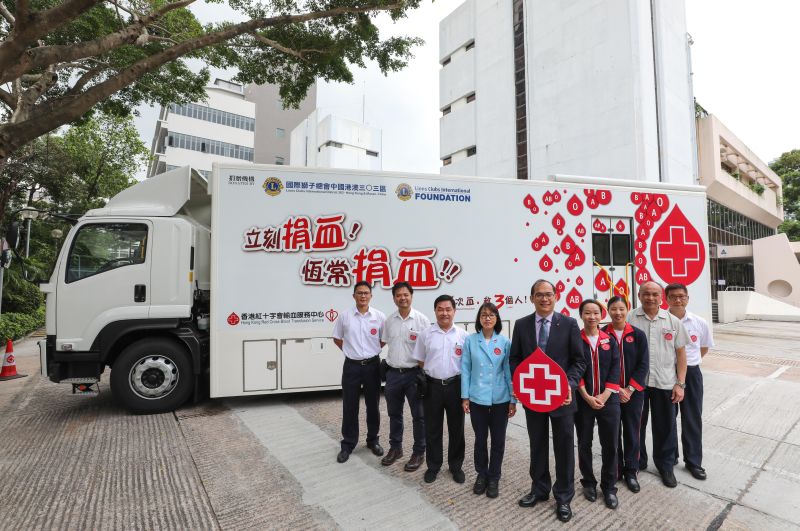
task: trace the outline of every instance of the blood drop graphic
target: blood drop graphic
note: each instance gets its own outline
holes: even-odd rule
[[[563,216],[559,213],[558,213],[553,217],[552,222],[552,226],[559,231],[559,233],[563,232],[563,231],[565,224],[565,220]]]
[[[513,386],[515,395],[524,407],[540,413],[550,412],[561,406],[567,397],[569,392],[567,377],[562,367],[538,348],[522,361],[515,371],[513,377]]]
[[[582,297],[579,291],[574,287],[573,287],[567,295],[566,303],[568,307],[573,309],[577,309],[580,305],[582,301]]]
[[[586,229],[584,225],[579,223],[575,230],[576,235],[581,238],[583,238],[586,234]]]
[[[553,196],[548,190],[543,196],[542,200],[545,205],[549,206],[553,204]]]
[[[540,241],[542,246],[544,246],[548,245],[550,241],[548,236],[545,232],[541,233],[539,237],[539,241]]]
[[[647,264],[647,260],[644,254],[640,253],[639,252],[636,256],[634,261],[637,267],[641,268],[646,266]]]
[[[626,228],[626,224],[621,220],[619,220],[616,225],[615,228],[617,232],[625,232]]]
[[[232,312],[227,318],[227,323],[232,326],[238,325],[240,321],[240,319],[238,315],[234,312]]]
[[[529,209],[536,205],[534,198],[529,194],[528,194],[524,197],[523,201],[523,205],[527,208]]]
[[[599,205],[600,204],[596,196],[595,195],[592,195],[586,199],[586,204],[590,209],[596,209]]]
[[[688,285],[692,284],[702,273],[705,262],[705,245],[702,238],[677,205],[653,234],[650,246],[650,259],[651,265],[657,275],[666,283],[682,283]]]
[[[574,216],[580,215],[583,211],[583,204],[575,193],[567,202],[567,208],[568,212]]]
[[[642,203],[643,198],[643,194],[640,192],[632,192],[630,196],[632,204],[638,205]]]
[[[565,287],[565,285],[563,281],[559,280],[556,285],[556,292],[558,292],[559,293],[564,291]]]
[[[577,248],[571,257],[571,260],[574,262],[575,266],[579,266],[583,264],[585,261],[585,253],[579,248]]]
[[[568,234],[562,241],[560,245],[561,250],[566,254],[572,253],[576,249],[576,245],[574,241]]]
[[[637,271],[635,277],[636,284],[640,285],[653,279],[650,274],[646,268],[642,268]]]
[[[560,313],[566,316],[570,316],[570,314],[569,310],[565,307],[563,308],[562,309]]]
[[[636,236],[637,238],[642,240],[646,240],[649,238],[650,232],[649,228],[646,225],[642,224],[644,225],[640,225],[636,232]]]
[[[531,248],[535,251],[537,251],[541,250],[542,246],[541,239],[537,238],[533,240],[531,244]]]
[[[595,277],[594,282],[596,289],[600,292],[608,292],[611,286],[611,282],[609,277],[606,271],[601,269]]]
[[[661,213],[666,213],[668,209],[669,205],[669,200],[667,196],[663,194],[658,194],[653,201],[658,208],[663,212]]]
[[[614,294],[626,298],[629,296],[629,288],[627,284],[624,279],[620,278],[615,285],[614,290]]]
[[[648,207],[648,216],[651,220],[656,221],[660,219],[663,213],[653,202]]]
[[[573,258],[570,258],[565,261],[565,265],[566,269],[570,271],[574,269],[576,266],[576,265],[572,259]]]
[[[634,249],[639,253],[643,252],[647,249],[647,245],[646,240],[638,239],[638,237],[634,244]]]
[[[575,281],[576,285],[581,286],[582,286],[583,282],[583,280],[581,276],[577,277]]]
[[[594,232],[604,233],[608,230],[605,224],[598,218],[593,222],[593,223],[592,227]]]
[[[549,256],[546,254],[540,259],[539,264],[539,266],[541,270],[545,272],[549,272],[552,268],[553,267],[553,263]]]
[[[596,190],[595,196],[600,205],[608,205],[612,198],[612,193],[608,190]]]
[[[554,254],[560,254],[561,251],[559,247],[555,247],[553,250]]]
[[[661,301],[660,308],[665,310],[669,309],[669,307],[666,296],[664,288],[662,288]],[[667,340],[671,340],[673,338],[669,337],[666,337]]]
[[[561,195],[558,191],[554,191],[552,194],[553,202],[556,203],[560,202],[561,200]]]

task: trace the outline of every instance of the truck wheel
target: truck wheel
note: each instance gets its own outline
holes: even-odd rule
[[[194,382],[191,364],[185,349],[177,342],[164,338],[151,338],[138,341],[126,347],[113,364],[110,378],[112,394],[122,405],[136,413],[158,413],[172,411],[184,403],[192,393]]]

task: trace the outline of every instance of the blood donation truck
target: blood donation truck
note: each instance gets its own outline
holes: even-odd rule
[[[414,306],[432,316],[434,297],[447,293],[456,299],[458,325],[471,327],[478,307],[485,301],[496,303],[508,335],[515,320],[533,311],[529,288],[539,277],[552,281],[558,291],[557,311],[576,317],[580,301],[591,296],[604,302],[614,295],[626,296],[636,307],[638,286],[650,278],[661,283],[681,282],[689,286],[693,311],[709,320],[711,312],[704,188],[574,176],[555,176],[545,181],[531,181],[253,165],[216,164],[208,181],[185,166],[139,183],[112,198],[104,208],[89,211],[67,235],[50,281],[40,287],[47,294],[46,339],[40,342],[42,373],[54,382],[72,383],[75,389],[95,384],[108,366],[112,392],[126,407],[139,412],[169,411],[181,405],[207,379],[212,397],[284,393],[339,388],[343,356],[330,338],[335,320],[353,306],[353,284],[364,279],[373,286],[372,305],[388,314],[394,311],[390,287],[400,280],[414,286]]]

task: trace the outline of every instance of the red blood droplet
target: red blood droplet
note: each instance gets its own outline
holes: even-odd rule
[[[654,203],[650,203],[652,205],[648,206],[648,217],[654,221],[656,221],[661,218],[662,212]]]
[[[531,213],[535,215],[539,213],[539,209],[538,205],[533,204],[535,205],[533,206],[529,209]],[[545,213],[546,215],[546,212]]]
[[[641,268],[647,265],[647,260],[644,254],[640,253],[638,253],[635,258],[635,263],[637,267]]]
[[[561,252],[559,247],[555,247],[553,250],[554,254],[560,254],[560,252]]]
[[[569,310],[565,307],[563,308],[562,309],[560,313],[566,316],[570,316],[570,314]]]
[[[611,285],[611,281],[608,274],[605,270],[601,269],[596,275],[594,280],[594,284],[596,288],[599,292],[606,292],[610,289]]]
[[[577,309],[582,301],[582,297],[580,293],[574,286],[567,295],[566,302],[567,306],[573,309]]]
[[[640,192],[633,192],[630,194],[631,202],[636,205],[642,204],[641,203],[643,199],[643,194]]]
[[[531,208],[536,204],[534,198],[529,194],[528,194],[524,197],[523,201],[523,205],[527,208],[529,209]]]
[[[599,205],[600,204],[596,196],[592,195],[592,196],[588,197],[586,201],[586,205],[591,209],[596,209]]]
[[[595,196],[600,205],[608,205],[612,199],[612,195],[610,190],[601,189],[596,191]]]
[[[569,385],[564,370],[538,347],[523,360],[516,369],[512,378],[515,397],[527,408],[537,412],[544,413],[552,411],[561,406],[569,393]]]
[[[560,202],[561,200],[561,195],[558,191],[554,191],[552,194],[553,202],[556,203]]]
[[[529,227],[530,225],[529,221],[528,223],[527,221],[525,224],[526,227]]]
[[[556,291],[560,293],[561,291],[562,293],[565,288],[565,285],[563,281],[559,280],[556,284]]]
[[[580,248],[576,248],[575,252],[572,254],[571,258],[575,265],[575,266],[579,266],[585,263],[586,256],[584,252]]]
[[[623,278],[620,278],[616,283],[614,287],[614,295],[620,296],[626,298],[629,296],[629,288],[627,284]]]
[[[549,206],[553,204],[553,195],[548,191],[543,195],[542,200],[545,205]]]
[[[653,227],[655,223],[650,217],[646,218],[642,224],[642,226],[646,227],[648,230],[653,228],[651,227]]]
[[[541,250],[542,246],[541,239],[539,238],[535,238],[531,243],[531,247],[534,251],[538,251]]]
[[[664,288],[662,288],[662,292],[660,308],[666,310],[669,308]],[[666,337],[667,341],[671,339],[671,337]]]
[[[568,234],[562,241],[560,245],[561,250],[566,254],[570,254],[576,249],[576,245],[574,241]]]
[[[239,316],[234,312],[233,312],[227,317],[227,321],[229,325],[234,326],[239,324],[240,320]]]
[[[598,218],[596,218],[592,225],[592,227],[594,232],[604,233],[608,230],[607,229],[606,225]]]
[[[637,238],[642,240],[646,240],[649,238],[650,232],[649,227],[645,224],[641,224],[643,225],[640,225],[636,232],[636,236]]]
[[[654,200],[654,204],[663,212],[661,213],[666,213],[668,209],[669,205],[669,201],[668,197],[664,194],[658,194]]]
[[[642,205],[641,205],[637,209],[634,215],[634,219],[638,222],[636,223],[642,223],[646,218],[647,220],[647,211],[646,206]]]
[[[576,235],[579,237],[583,238],[586,234],[586,229],[584,225],[582,224],[578,224],[575,230]]]
[[[542,271],[547,272],[551,270],[553,266],[553,263],[551,258],[546,254],[540,259],[539,264],[539,266]]]
[[[583,280],[581,276],[577,277],[575,281],[576,285],[581,286],[582,286],[583,282]]]
[[[640,268],[637,272],[635,276],[636,285],[640,285],[653,279],[646,268]]]
[[[570,271],[574,269],[575,268],[575,264],[571,257],[565,261],[565,265],[566,269]]]
[[[647,249],[647,245],[646,240],[638,239],[638,237],[635,241],[634,246],[635,251],[640,253],[645,251]]]
[[[568,212],[574,216],[580,215],[583,211],[583,204],[579,197],[574,193],[567,203],[567,208]]]
[[[619,220],[616,225],[615,227],[617,232],[625,232],[626,228],[626,224],[621,220]]]
[[[542,232],[539,237],[540,243],[544,246],[548,245],[550,242],[548,235],[546,233]]]
[[[585,196],[590,197],[594,195],[594,190],[592,189],[584,189],[583,192]]]
[[[601,306],[601,320],[605,320],[607,315],[607,312],[605,307],[603,306]],[[608,300],[609,299],[605,299],[606,304]]]
[[[518,258],[514,258],[514,262],[517,263],[518,262]]]
[[[565,225],[565,220],[563,216],[559,213],[558,213],[553,217],[552,221],[552,225],[555,229],[559,230],[563,230],[563,229]]]
[[[652,236],[650,248],[650,262],[657,275],[666,283],[682,283],[688,285],[692,284],[702,273],[705,262],[705,245],[704,240],[692,224],[685,216],[677,204]]]

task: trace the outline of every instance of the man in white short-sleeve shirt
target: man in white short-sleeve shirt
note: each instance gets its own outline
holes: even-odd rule
[[[334,343],[343,351],[345,358],[342,374],[342,386],[343,406],[341,450],[337,456],[338,463],[344,463],[357,444],[359,433],[358,413],[359,397],[363,386],[367,425],[367,446],[377,457],[385,453],[379,443],[380,416],[379,411],[380,383],[380,361],[379,354],[384,344],[381,340],[385,321],[385,314],[369,306],[372,296],[371,284],[362,281],[355,284],[353,296],[356,306],[341,314],[335,323],[332,335]]]
[[[679,405],[682,430],[681,439],[685,466],[696,479],[704,480],[708,477],[702,465],[702,425],[703,379],[700,367],[703,357],[714,344],[712,332],[707,322],[702,318],[687,310],[689,299],[688,288],[683,284],[676,283],[665,286],[665,291],[670,313],[680,319],[687,331],[690,340],[686,346],[687,368],[685,396]]]

